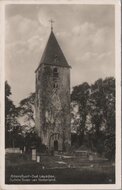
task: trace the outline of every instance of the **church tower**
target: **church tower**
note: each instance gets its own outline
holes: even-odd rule
[[[39,65],[35,72],[36,74],[36,100],[35,104],[36,108],[36,126],[39,136],[41,137],[42,143],[46,145],[49,150],[60,151],[68,151],[70,147],[71,143],[71,139],[70,118],[70,67],[58,43],[54,34],[52,26],[51,27],[51,32],[45,49],[43,54]]]

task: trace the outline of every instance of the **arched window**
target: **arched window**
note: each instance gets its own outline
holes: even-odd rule
[[[53,72],[57,73],[57,71],[58,71],[56,67],[55,69],[54,67]]]
[[[53,70],[53,77],[56,78],[58,77],[58,70],[59,69],[55,68]]]

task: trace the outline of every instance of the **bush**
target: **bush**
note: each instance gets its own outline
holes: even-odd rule
[[[104,153],[105,157],[109,159],[110,160],[115,160],[115,135],[111,135],[107,136],[107,138],[105,140],[104,144],[105,148],[104,149]]]
[[[46,145],[42,144],[40,146],[40,151],[38,152],[45,153],[47,152],[47,148]]]

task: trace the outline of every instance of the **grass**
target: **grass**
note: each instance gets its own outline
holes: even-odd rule
[[[23,154],[24,155],[16,154],[7,154],[6,157],[6,166],[5,173],[6,177],[5,180],[6,184],[114,184],[115,182],[115,168],[109,162],[105,161],[95,161],[89,162],[88,160],[84,160],[80,157],[71,158],[67,159],[63,159],[59,157],[55,156],[41,156],[41,162],[37,163],[31,160],[31,155]]]

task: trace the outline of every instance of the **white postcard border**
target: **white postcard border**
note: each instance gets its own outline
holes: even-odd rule
[[[1,80],[0,86],[1,95],[0,93],[1,100],[0,105],[1,119],[0,117],[1,131],[1,145],[0,149],[1,155],[2,155],[0,159],[1,161],[1,166],[0,164],[1,170],[0,176],[1,180],[1,189],[12,189],[10,190],[19,189],[23,189],[21,190],[28,189],[80,189],[121,189],[121,16],[120,18],[121,12],[121,4],[119,0],[79,0],[81,1],[75,0],[58,0],[60,1],[54,0],[46,0],[48,1],[42,0],[23,0],[6,0],[0,2],[0,24],[2,29],[1,32],[0,43],[1,41],[0,50],[1,48],[0,56],[0,60],[2,64],[0,65],[1,73]],[[5,76],[4,59],[5,35],[5,17],[4,19],[5,13],[5,5],[7,5],[8,4],[111,4],[115,5],[115,39],[116,67],[116,120],[116,165],[116,184],[108,185],[110,184],[102,185],[92,185],[94,184],[88,185],[61,185],[63,184],[55,185],[51,185],[53,184],[47,185],[5,185],[4,180],[5,182],[5,155],[4,144],[5,146],[4,139],[4,87],[4,74]]]

